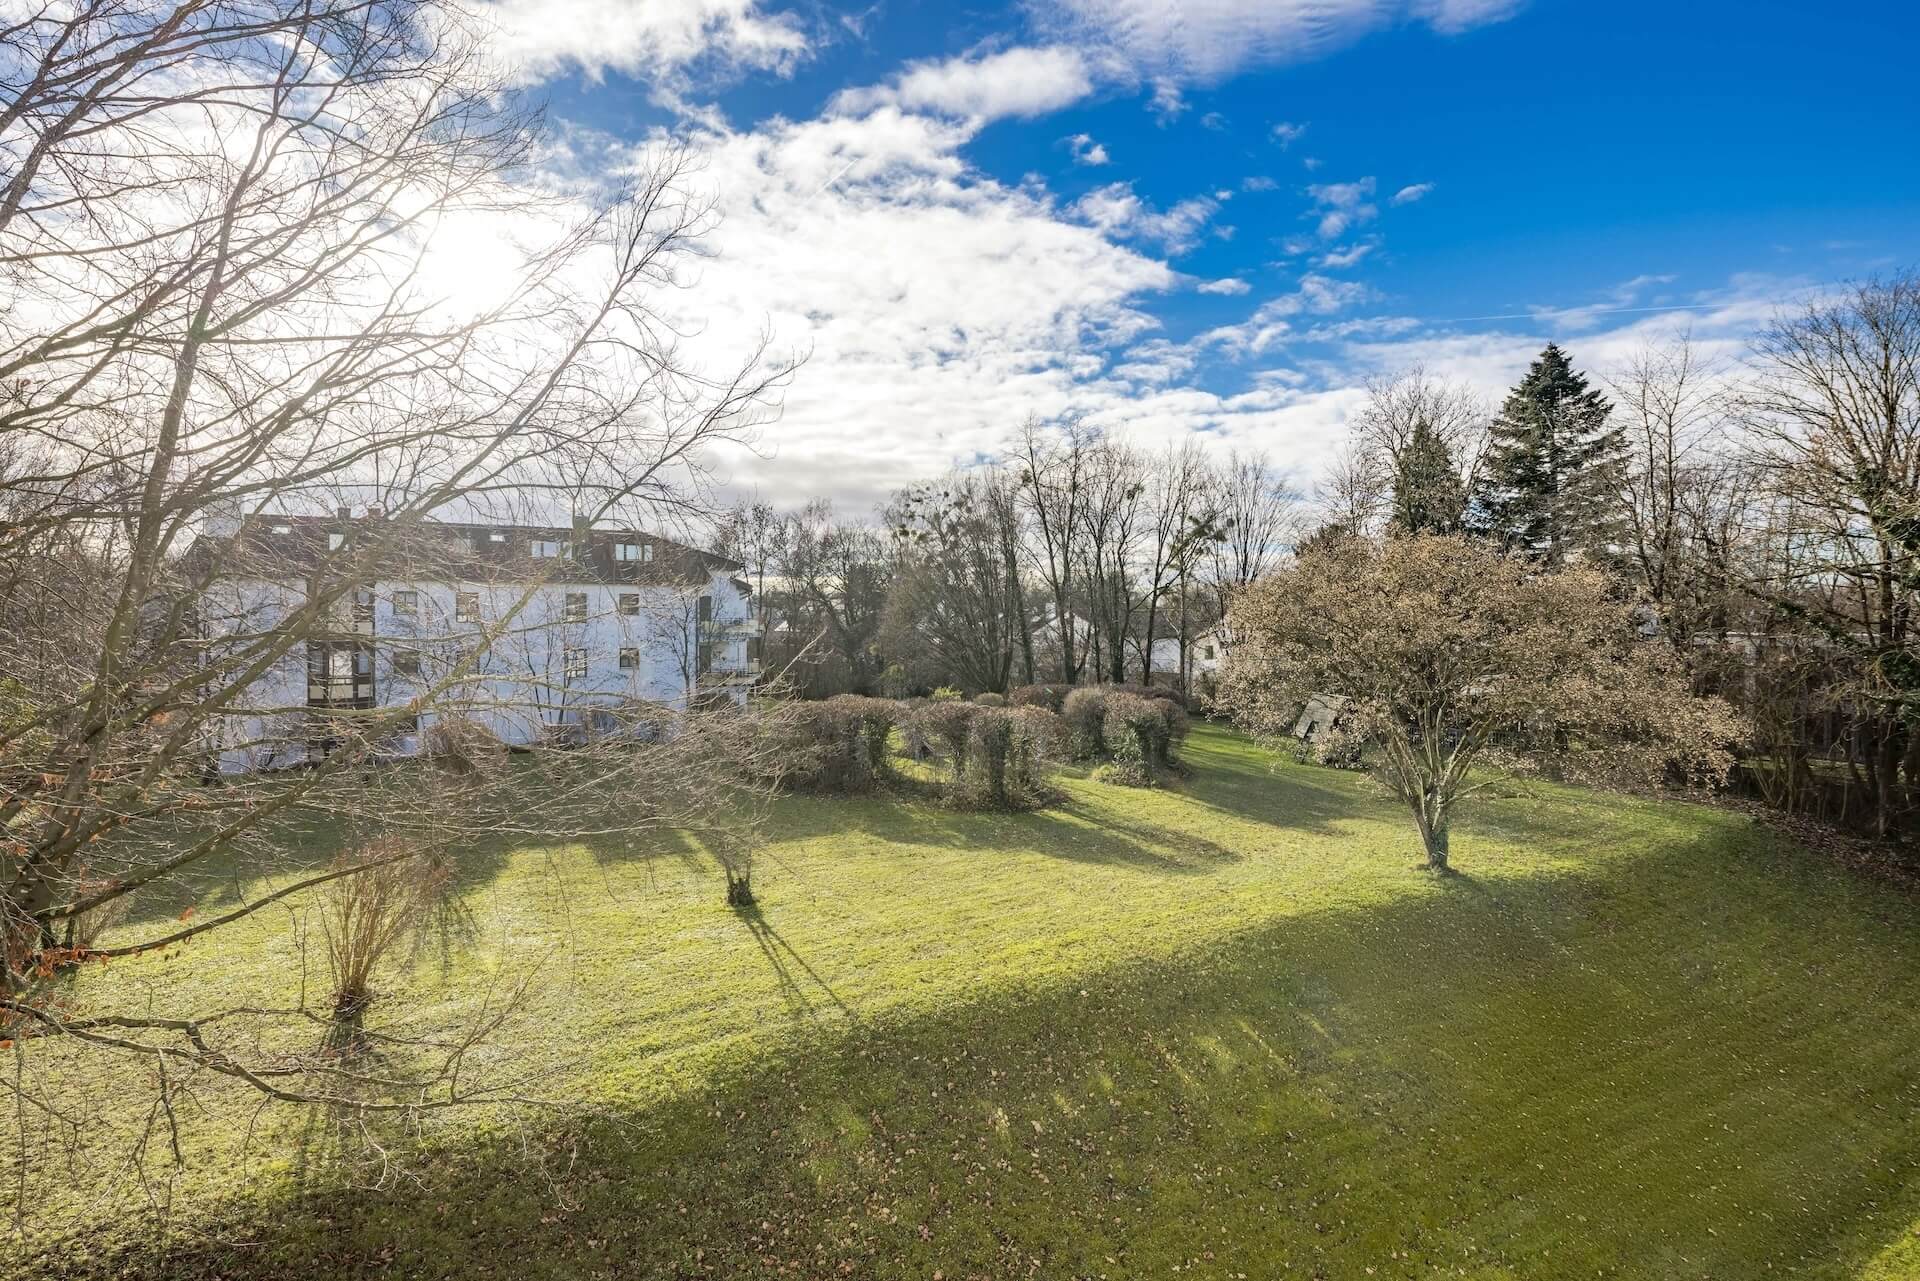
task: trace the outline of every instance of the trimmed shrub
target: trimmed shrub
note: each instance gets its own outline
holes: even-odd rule
[[[1038,707],[1057,713],[1062,712],[1064,702],[1073,687],[1065,684],[1036,684],[1017,687],[1010,691],[1008,699],[1010,705],[1018,707]]]
[[[1000,694],[990,691],[980,693],[974,697],[973,701],[977,706],[995,708],[1005,707],[1006,699]]]
[[[821,793],[847,793],[868,791],[891,775],[889,740],[898,712],[892,701],[855,695],[839,695],[821,702],[798,702],[787,705],[777,717],[769,718],[767,732],[777,735],[777,755],[783,766],[782,783],[791,789]]]
[[[978,711],[970,725],[967,771],[967,788],[976,800],[991,808],[1004,809],[1011,807],[1012,797],[1008,782],[1008,761],[1012,753],[1017,724],[1016,717],[1004,709],[988,707]]]
[[[1115,767],[1106,775],[1112,781],[1141,786],[1151,785],[1155,771],[1164,751],[1163,744],[1168,734],[1168,721],[1158,702],[1127,691],[1109,692],[1105,700],[1105,739],[1111,750]]]
[[[1139,697],[1172,703],[1177,705],[1183,703],[1180,694],[1171,687],[1142,685],[1135,683],[1118,683],[1105,686],[1107,690],[1114,692],[1128,693]]]
[[[1007,765],[1009,791],[1018,799],[1038,799],[1046,790],[1043,779],[1045,763],[1061,758],[1066,750],[1068,737],[1062,717],[1044,707],[1023,707],[1009,710],[1014,722],[1014,733]]]
[[[972,720],[984,710],[970,704],[949,700],[927,702],[912,712],[910,720],[912,736],[927,747],[931,753],[944,759],[951,778],[955,783],[965,777],[968,761]]]
[[[937,702],[951,702],[964,701],[964,692],[951,686],[942,686],[934,689],[930,696],[930,701]]]
[[[1074,688],[1063,700],[1062,716],[1066,724],[1071,754],[1075,759],[1101,759],[1109,754],[1105,725],[1106,717],[1107,693],[1102,687]]]

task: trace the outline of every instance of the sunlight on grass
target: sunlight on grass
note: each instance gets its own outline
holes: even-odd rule
[[[32,1230],[39,1274],[261,1275],[330,1268],[457,1276],[696,1275],[1139,1275],[1518,1276],[1911,1276],[1920,1146],[1914,905],[1800,854],[1734,815],[1547,787],[1485,805],[1456,835],[1457,878],[1425,877],[1409,824],[1354,776],[1274,762],[1234,734],[1201,728],[1186,787],[1146,793],[1069,777],[1062,807],[1025,815],[967,815],[897,798],[783,800],[757,877],[758,911],[727,911],[712,862],[693,846],[475,850],[464,871],[472,931],[385,973],[375,1021],[449,1027],[479,1006],[489,976],[539,968],[537,1015],[516,1026],[511,1060],[553,1093],[606,1106],[606,1116],[557,1120],[530,1158],[519,1134],[463,1116],[435,1122],[410,1182],[358,1193],[308,1117],[267,1110],[243,1153],[244,1094],[210,1093],[195,1124],[164,1256],[96,1169],[55,1197]],[[211,943],[88,977],[88,998],[132,1007],[163,986],[207,1004],[292,998],[303,976],[287,917],[266,916]]]

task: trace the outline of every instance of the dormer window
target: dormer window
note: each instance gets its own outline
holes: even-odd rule
[[[531,541],[531,553],[534,558],[544,559],[565,558],[569,553],[569,546],[567,542],[559,540],[536,539]]]
[[[271,534],[278,536],[282,536],[289,535],[292,531],[290,525],[282,524],[271,525]]]
[[[641,545],[636,543],[623,542],[614,544],[615,560],[622,562],[636,562],[641,560],[642,556]]]
[[[489,533],[488,537],[490,542],[498,544],[506,542],[508,538],[507,534],[501,531],[496,530]]]
[[[334,531],[328,533],[328,551],[339,551],[345,546],[346,536],[344,532]]]

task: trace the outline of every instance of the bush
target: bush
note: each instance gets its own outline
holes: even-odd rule
[[[771,753],[786,766],[781,781],[791,789],[827,794],[869,791],[891,774],[890,736],[899,711],[892,701],[856,695],[838,695],[821,702],[798,702],[787,705],[780,716],[769,718],[766,731],[778,737]]]
[[[353,1018],[372,1000],[371,977],[374,968],[392,948],[421,924],[451,877],[448,863],[429,859],[421,852],[391,837],[338,857],[332,866],[338,871],[361,867],[324,884],[320,891],[320,919],[328,964],[334,985],[333,1004],[336,1017]]]
[[[930,701],[937,702],[951,702],[964,701],[964,695],[962,691],[950,686],[942,686],[934,690],[930,696]]]
[[[1064,702],[1073,687],[1065,684],[1037,684],[1017,687],[1010,692],[1008,701],[1012,706],[1042,708],[1057,713],[1062,712]]]
[[[977,706],[999,708],[1006,706],[1006,699],[1000,694],[988,691],[976,695],[973,701]]]
[[[1007,775],[1008,758],[1012,754],[1016,725],[1015,717],[1003,708],[984,708],[974,716],[970,725],[967,782],[972,798],[992,808],[1003,809],[1012,807]]]
[[[460,715],[442,715],[434,718],[421,732],[419,738],[419,754],[457,773],[473,773],[497,765],[507,755],[507,747],[493,730],[478,721]]]
[[[1067,747],[1067,738],[1064,723],[1059,715],[1043,707],[1024,707],[1009,710],[1016,726],[1008,762],[1008,788],[1017,798],[1036,799],[1045,793],[1043,778],[1045,763],[1061,758]]]
[[[1113,756],[1113,769],[1103,773],[1112,781],[1141,786],[1151,785],[1161,760],[1168,755],[1169,722],[1160,702],[1126,691],[1108,693],[1105,702],[1104,736]]]
[[[979,710],[969,724],[967,770],[952,794],[957,802],[988,808],[1005,810],[1028,807],[1045,797],[1044,763],[1055,757],[1063,737],[1059,717],[1043,708],[989,708]]]
[[[1110,754],[1105,733],[1107,693],[1099,686],[1072,689],[1064,698],[1062,712],[1069,738],[1069,750],[1075,759],[1101,759]]]
[[[1168,686],[1154,686],[1131,683],[1116,683],[1105,687],[1108,691],[1132,694],[1139,697],[1180,705],[1184,703],[1178,691]]]
[[[910,718],[910,737],[924,745],[931,753],[944,758],[952,781],[957,784],[965,775],[968,761],[972,720],[983,710],[967,703],[950,700],[934,700],[914,709]]]

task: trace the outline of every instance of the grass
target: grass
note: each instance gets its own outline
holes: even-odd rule
[[[129,1207],[126,1178],[91,1165],[60,1181],[9,1256],[27,1275],[595,1277],[1756,1277],[1781,1274],[1880,1281],[1920,1276],[1920,908],[1722,812],[1544,786],[1482,804],[1455,834],[1456,878],[1424,876],[1409,823],[1353,775],[1281,763],[1233,734],[1202,727],[1189,747],[1195,775],[1176,790],[1137,791],[1069,776],[1063,806],[1024,815],[964,815],[893,797],[783,800],[752,913],[727,911],[712,861],[692,847],[475,850],[464,873],[473,934],[382,977],[373,1021],[432,1027],[473,1008],[488,976],[539,967],[540,1020],[519,1024],[516,1056],[549,1090],[599,1106],[529,1131],[472,1113],[430,1127],[404,1176],[359,1188],[380,1171],[315,1116],[254,1107],[240,1092],[204,1094],[164,1232]],[[90,1000],[135,1004],[156,988],[205,1004],[288,996],[300,981],[285,918],[264,917],[203,947],[89,976]],[[203,909],[240,887],[206,886]]]

